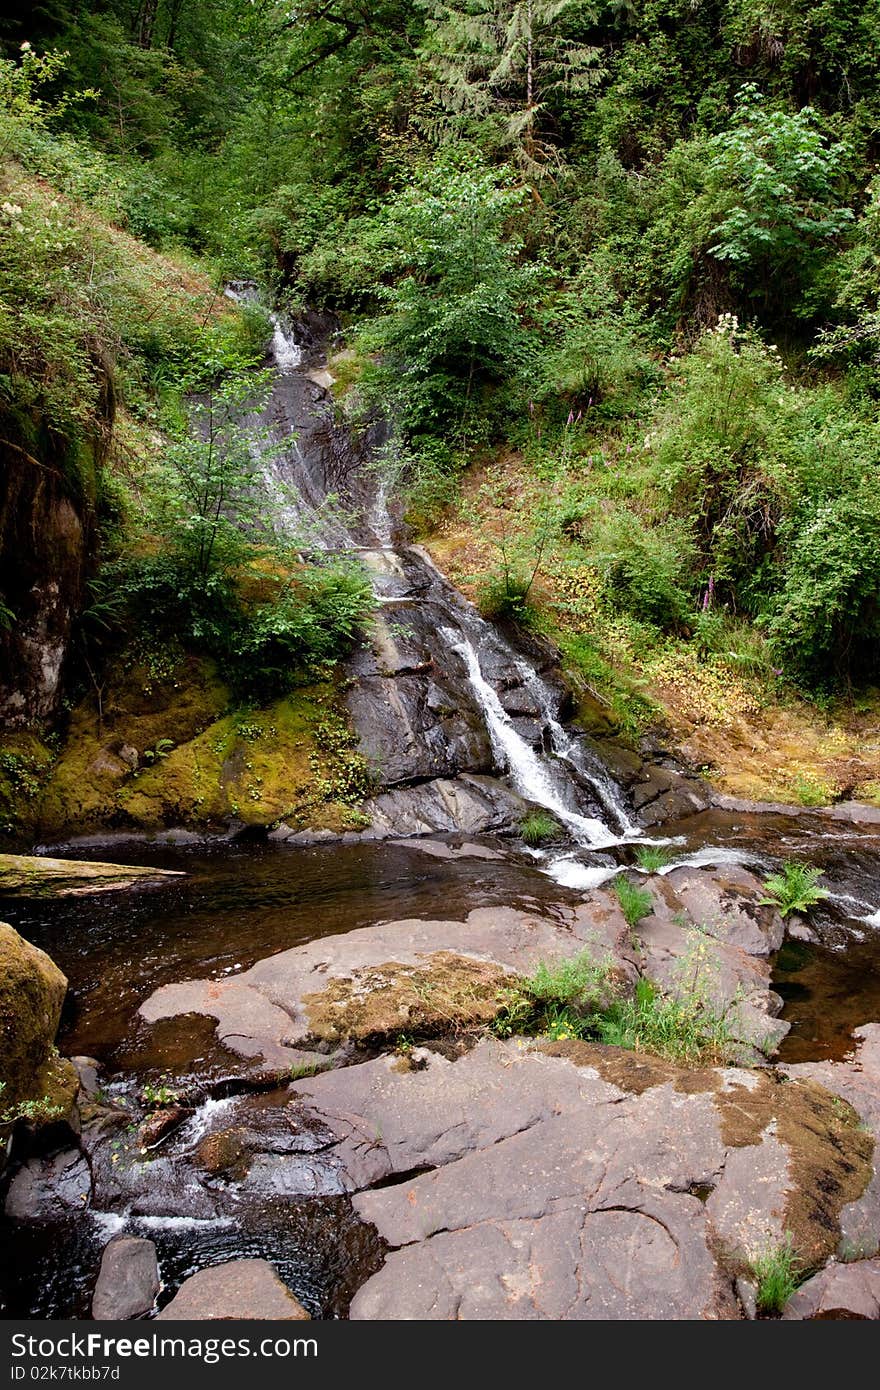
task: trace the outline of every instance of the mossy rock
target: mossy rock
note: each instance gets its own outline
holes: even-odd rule
[[[22,938],[10,925],[0,923],[0,1079],[5,1084],[0,1099],[3,1109],[22,1101],[41,1097],[40,1085],[46,1081],[45,1070],[52,1056],[52,1049],[67,988],[67,979],[48,955]]]
[[[110,826],[149,830],[178,825],[221,828],[233,822],[262,828],[282,820],[298,828],[349,829],[358,823],[357,804],[369,793],[365,764],[356,749],[356,740],[339,711],[343,703],[333,680],[302,687],[261,708],[231,709],[231,695],[211,660],[187,655],[174,660],[120,662],[110,676],[101,720],[91,698],[74,710],[66,740],[40,800],[37,824],[42,839]]]

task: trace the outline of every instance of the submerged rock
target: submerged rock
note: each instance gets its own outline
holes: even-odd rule
[[[92,1317],[96,1320],[124,1320],[142,1317],[152,1308],[160,1286],[159,1271],[155,1244],[151,1240],[126,1236],[121,1236],[109,1242],[104,1250],[92,1304]]]
[[[185,1280],[171,1302],[157,1315],[157,1319],[203,1320],[308,1320],[310,1315],[281,1280],[270,1263],[261,1259],[242,1259],[204,1269]]]

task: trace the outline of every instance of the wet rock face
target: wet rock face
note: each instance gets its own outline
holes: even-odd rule
[[[293,1084],[306,1116],[336,1138],[329,1149],[355,1197],[355,1209],[393,1248],[383,1269],[365,1284],[352,1303],[352,1318],[707,1318],[739,1316],[731,1287],[738,1269],[792,1225],[817,1263],[830,1253],[824,1232],[846,1198],[868,1180],[862,1139],[852,1112],[835,1118],[831,1096],[815,1088],[778,1085],[759,1073],[715,1068],[698,1074],[666,1063],[639,1065],[637,1090],[629,1091],[619,1049],[560,1043],[542,1052],[520,1042],[485,1041],[453,1064],[434,1052],[420,1055],[421,1069],[401,1073],[388,1057]],[[812,1188],[821,1176],[826,1189],[837,1181],[837,1197],[820,1216],[812,1212]],[[818,1139],[810,1120],[817,1105],[821,1113]],[[852,1172],[839,1166],[841,1152]]]
[[[38,1223],[82,1211],[87,1204],[91,1193],[91,1177],[88,1162],[78,1150],[67,1149],[49,1157],[31,1158],[15,1175],[8,1190],[4,1213],[13,1220],[29,1223]]]
[[[28,943],[9,925],[0,923],[0,1077],[6,1084],[0,1095],[1,1108],[18,1101],[37,1098],[57,1030],[67,986],[66,978],[46,953]]]
[[[184,1282],[171,1302],[157,1315],[157,1319],[199,1320],[308,1320],[310,1316],[278,1276],[270,1263],[260,1258],[233,1261],[199,1271]]]
[[[92,1317],[96,1320],[124,1320],[142,1317],[152,1309],[160,1284],[156,1247],[151,1240],[123,1236],[109,1242],[104,1251],[92,1304]]]

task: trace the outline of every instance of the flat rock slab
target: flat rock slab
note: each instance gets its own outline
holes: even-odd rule
[[[869,1180],[866,1142],[851,1111],[838,1116],[833,1098],[811,1082],[779,1085],[771,1075],[728,1067],[695,1072],[597,1045],[559,1043],[541,1046],[487,1039],[457,1061],[417,1048],[412,1071],[388,1057],[294,1083],[304,1118],[323,1134],[323,1160],[333,1161],[360,1217],[373,1224],[391,1249],[383,1269],[367,1281],[352,1302],[351,1318],[627,1319],[712,1318],[740,1316],[732,1290],[736,1268],[791,1230],[815,1264],[833,1253],[838,1207]]]
[[[79,896],[153,885],[185,874],[181,871],[36,856],[0,854],[0,893],[42,897]]]
[[[460,983],[459,998],[469,998],[475,1010],[471,1022],[485,1022],[497,1012],[498,989],[507,974],[531,972],[539,961],[572,956],[588,948],[599,958],[609,957],[635,978],[628,928],[615,897],[600,893],[581,907],[562,906],[545,915],[509,908],[474,909],[464,921],[428,921],[413,919],[375,925],[302,945],[261,961],[233,979],[189,981],[160,987],[139,1009],[148,1022],[191,1012],[216,1018],[218,1036],[225,1046],[244,1056],[262,1056],[269,1065],[300,1065],[327,1058],[312,1049],[320,1038],[326,1046],[347,1037],[365,1038],[364,1001],[384,998],[384,1015],[374,1022],[373,1034],[414,1031],[426,1023],[436,1000],[448,998],[451,975]],[[413,971],[419,972],[418,990],[411,985]]]
[[[302,945],[263,960],[233,979],[185,981],[161,987],[141,1005],[140,1014],[148,1023],[191,1012],[216,1019],[218,1038],[230,1050],[273,1066],[305,1066],[326,1060],[326,1052],[350,1041],[373,1044],[401,1033],[429,1035],[489,1023],[499,1010],[506,975],[529,975],[539,963],[569,959],[586,950],[632,983],[642,973],[668,993],[696,995],[723,1019],[747,1061],[774,1050],[789,1027],[776,1017],[783,1001],[771,990],[768,952],[782,929],[778,914],[758,903],[763,886],[743,869],[725,867],[720,873],[690,869],[650,880],[654,910],[631,932],[615,894],[598,888],[580,905],[560,904],[540,913],[500,907],[474,909],[464,921],[410,919],[374,925]]]
[[[824,1319],[857,1319],[880,1320],[880,1259],[858,1261],[854,1264],[836,1264],[828,1266],[800,1287],[788,1302],[783,1312],[783,1318],[789,1320]]]
[[[455,859],[470,858],[488,861],[503,861],[506,857],[502,852],[479,844],[466,842],[459,845],[453,845],[443,841],[430,840],[426,839],[398,840],[391,842],[397,847],[409,849],[440,859]]]
[[[141,1317],[151,1310],[160,1287],[159,1271],[155,1244],[151,1240],[134,1237],[123,1236],[110,1241],[104,1250],[92,1304],[92,1317],[96,1320],[127,1320]]]
[[[261,1259],[242,1259],[203,1269],[185,1281],[169,1304],[157,1316],[157,1320],[308,1320],[310,1315],[281,1280],[270,1263]]]

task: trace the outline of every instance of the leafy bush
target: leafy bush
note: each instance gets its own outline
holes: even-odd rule
[[[691,611],[696,567],[688,523],[675,520],[646,527],[644,518],[626,508],[610,511],[596,522],[590,540],[590,559],[602,576],[606,595],[612,605],[667,630],[679,628]]]
[[[776,907],[784,918],[794,913],[805,913],[830,895],[828,890],[817,887],[822,871],[814,866],[794,861],[786,861],[780,871],[768,877],[763,884],[769,895],[760,902]]]
[[[832,685],[848,678],[872,679],[880,668],[880,608],[876,599],[880,588],[880,503],[874,483],[867,484],[820,503],[811,511],[805,505],[788,516],[779,528],[786,551],[784,577],[779,591],[771,601],[767,633],[780,659],[810,686]]]
[[[105,571],[102,582],[115,591],[114,624],[152,633],[159,642],[176,641],[213,655],[239,692],[271,696],[290,688],[304,671],[332,663],[351,650],[376,602],[368,581],[361,569],[343,562],[298,569],[287,580],[280,576],[266,583],[275,591],[271,598],[244,598],[234,573],[214,570],[204,575],[183,556],[165,553],[142,560],[128,561]]]

